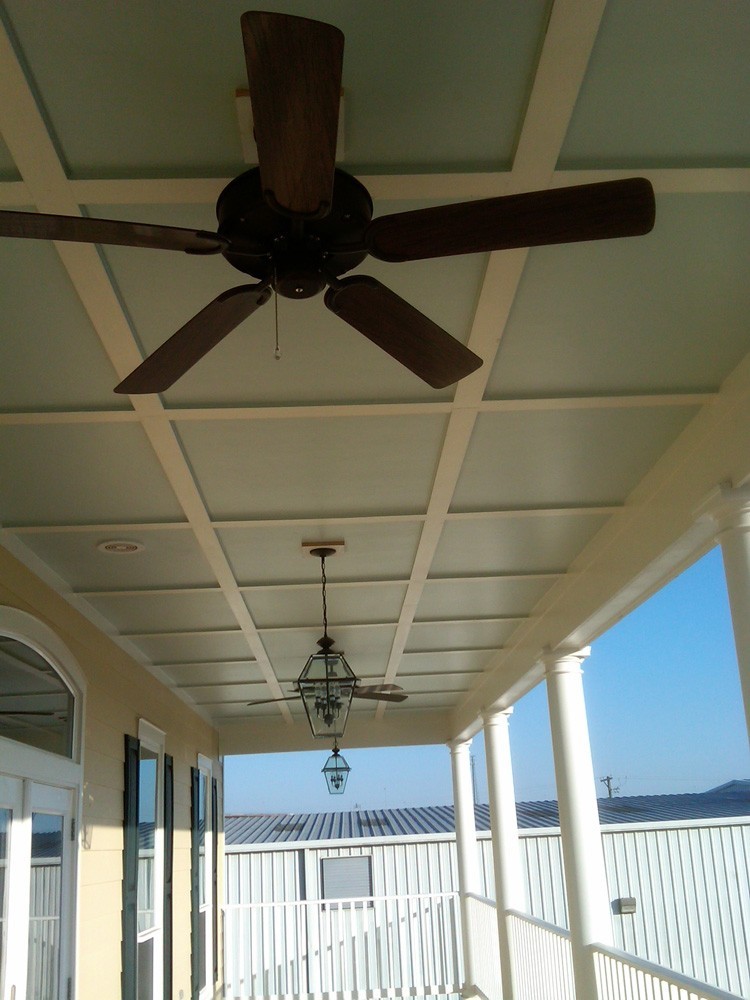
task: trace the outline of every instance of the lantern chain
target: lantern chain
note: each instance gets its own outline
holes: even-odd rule
[[[323,614],[324,638],[328,639],[327,626],[327,611],[326,588],[325,557],[325,555],[321,555],[321,571],[322,593],[322,606]]]

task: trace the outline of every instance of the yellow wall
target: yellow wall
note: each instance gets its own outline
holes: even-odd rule
[[[86,678],[86,710],[84,732],[84,781],[79,868],[77,976],[77,1000],[97,1000],[120,997],[120,974],[123,783],[124,775],[124,733],[138,736],[138,720],[142,717],[166,733],[166,752],[174,757],[175,825],[173,890],[174,920],[173,998],[190,997],[190,767],[196,765],[198,752],[214,760],[214,774],[219,780],[220,813],[223,797],[216,731],[50,588],[4,550],[0,548],[0,603],[28,612],[52,629],[72,653]]]

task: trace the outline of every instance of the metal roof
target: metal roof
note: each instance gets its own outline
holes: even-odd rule
[[[225,819],[225,845],[322,841],[376,837],[401,838],[405,836],[451,834],[455,831],[453,806],[429,806],[394,809],[302,814],[227,815]],[[734,780],[702,793],[627,796],[598,799],[601,824],[681,821],[750,816],[750,780]],[[519,829],[557,827],[559,823],[557,801],[516,803]],[[477,832],[490,831],[489,805],[476,804],[475,811]]]

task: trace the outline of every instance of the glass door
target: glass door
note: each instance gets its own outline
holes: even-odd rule
[[[0,776],[0,997],[4,1000],[59,1000],[66,996],[70,967],[70,949],[72,902],[73,792],[21,779]]]

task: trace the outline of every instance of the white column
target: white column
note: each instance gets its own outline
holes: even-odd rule
[[[509,733],[509,719],[513,708],[483,714],[493,856],[503,1000],[514,1000],[516,994],[510,932],[507,911],[513,909],[525,912],[527,908],[519,845]]]
[[[733,488],[723,486],[707,505],[706,509],[717,525],[717,540],[721,546],[735,641],[736,650],[749,739],[750,735],[750,488]]]
[[[579,651],[558,650],[543,657],[546,671],[551,730],[560,822],[574,973],[577,1000],[596,1000],[597,994],[594,963],[586,947],[592,943],[613,944],[612,923],[596,796],[596,786],[591,754],[583,691],[581,662],[590,654],[587,648]]]
[[[451,754],[459,888],[462,930],[462,941],[464,964],[464,986],[466,994],[471,996],[471,989],[475,984],[474,965],[466,893],[479,893],[479,871],[470,756],[469,751],[471,740],[454,740],[448,744]]]

